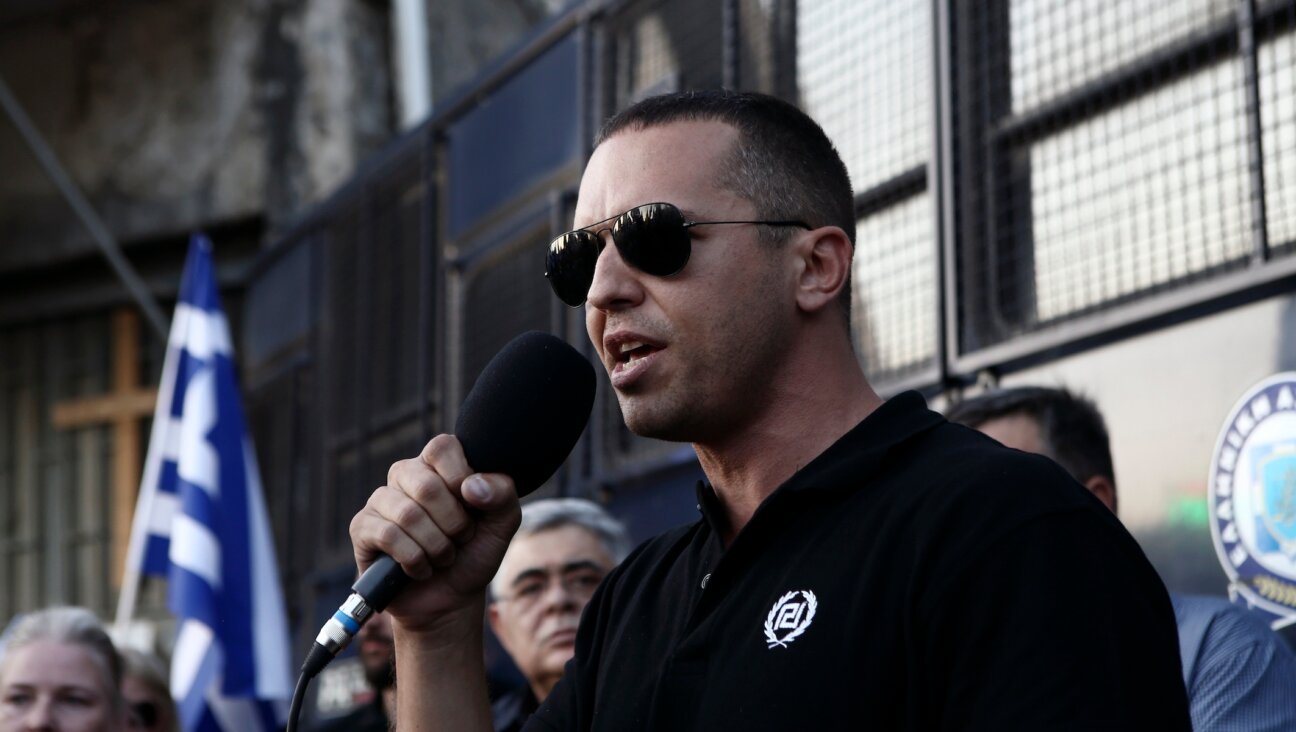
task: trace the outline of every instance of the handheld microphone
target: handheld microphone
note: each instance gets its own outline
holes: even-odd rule
[[[502,473],[513,478],[519,498],[530,493],[551,477],[570,453],[589,419],[595,392],[595,373],[590,363],[569,344],[552,335],[532,330],[511,340],[485,367],[461,406],[454,433],[462,445],[468,464],[477,472]],[[313,677],[347,646],[374,612],[381,612],[410,579],[390,556],[382,555],[356,581],[353,592],[321,630],[301,670],[303,677]]]

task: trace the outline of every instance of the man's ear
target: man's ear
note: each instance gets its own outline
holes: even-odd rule
[[[825,226],[801,234],[796,240],[794,249],[801,265],[798,273],[797,288],[797,304],[800,309],[807,312],[815,312],[836,301],[843,287],[849,284],[853,246],[843,230],[834,226]]]
[[[1111,480],[1103,476],[1095,475],[1085,481],[1084,486],[1097,497],[1114,513],[1116,512],[1116,497],[1115,486]]]
[[[500,628],[499,610],[495,602],[490,602],[488,605],[488,615],[487,615],[491,630],[498,639],[501,635]]]

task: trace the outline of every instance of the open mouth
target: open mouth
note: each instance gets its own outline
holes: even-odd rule
[[[621,344],[616,355],[618,361],[621,365],[628,366],[641,359],[661,349],[657,347],[638,341],[630,341]]]

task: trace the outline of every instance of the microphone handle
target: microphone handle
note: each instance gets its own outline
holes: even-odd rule
[[[382,554],[366,569],[352,587],[353,592],[361,596],[366,602],[373,612],[381,612],[402,588],[408,584],[409,578],[403,571],[398,563],[388,555]]]
[[[350,644],[361,628],[376,612],[381,612],[401,589],[409,582],[409,578],[391,556],[382,554],[370,565],[352,587],[353,592],[321,629],[301,669],[303,678],[313,678],[335,657]]]

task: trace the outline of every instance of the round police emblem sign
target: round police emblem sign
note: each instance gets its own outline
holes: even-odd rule
[[[1221,564],[1231,580],[1230,595],[1280,619],[1296,616],[1296,372],[1286,372],[1266,379],[1249,390],[1232,411],[1218,439],[1211,463],[1208,491],[1212,535]]]

